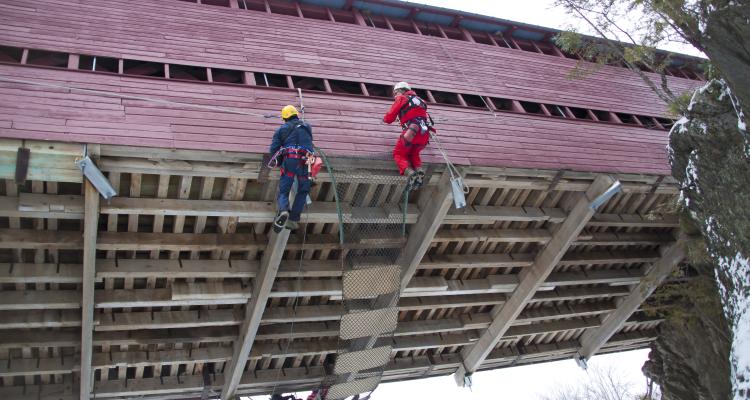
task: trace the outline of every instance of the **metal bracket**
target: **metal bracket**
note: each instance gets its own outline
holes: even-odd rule
[[[588,367],[586,358],[581,355],[578,351],[574,357],[574,359],[578,366],[584,370],[587,370]]]
[[[85,156],[81,159],[75,161],[75,163],[81,170],[84,175],[98,191],[104,199],[108,200],[112,197],[117,195],[117,191],[112,186],[108,180],[96,166],[92,159],[87,155],[85,150]]]
[[[23,147],[19,147],[17,152],[15,174],[15,181],[16,185],[23,185],[26,181],[28,174],[29,165],[30,157],[30,149]]]
[[[473,374],[469,373],[467,373],[464,375],[463,382],[463,386],[469,388],[470,390],[473,386]]]

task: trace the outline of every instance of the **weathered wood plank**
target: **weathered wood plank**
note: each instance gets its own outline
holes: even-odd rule
[[[224,371],[226,378],[221,396],[222,400],[228,400],[233,398],[244,371],[248,356],[253,348],[255,337],[261,322],[262,316],[269,298],[275,278],[289,238],[289,230],[283,229],[280,233],[271,235],[268,246],[265,250],[261,260],[259,274],[257,278],[253,280],[253,295],[248,302],[245,309],[245,316],[240,328],[240,335],[234,343],[234,348],[229,368]]]
[[[81,355],[80,388],[79,392],[81,400],[88,400],[93,386],[93,372],[92,367],[94,316],[95,274],[98,224],[99,218],[99,202],[100,196],[97,189],[86,179],[84,185],[85,198],[83,240],[83,269],[81,309],[82,314],[81,332],[82,330]]]
[[[571,207],[570,212],[563,222],[553,234],[551,239],[540,253],[536,255],[533,266],[521,271],[518,285],[508,299],[497,311],[492,323],[476,343],[463,349],[461,353],[463,361],[455,376],[457,384],[462,387],[465,383],[465,376],[476,371],[529,301],[543,284],[554,268],[566,253],[568,248],[596,211],[591,205],[593,200],[607,190],[615,182],[611,177],[600,176],[594,182],[586,193],[580,195]]]
[[[620,330],[625,322],[651,294],[658,286],[675,268],[686,256],[685,242],[679,241],[661,250],[663,255],[653,264],[645,277],[619,305],[617,309],[604,318],[601,327],[594,329],[588,329],[580,338],[580,348],[577,356],[584,360],[588,360],[616,333]]]

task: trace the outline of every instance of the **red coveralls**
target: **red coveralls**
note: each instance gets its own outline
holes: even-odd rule
[[[410,96],[416,96],[415,92],[411,90],[397,96],[393,104],[389,110],[384,116],[383,121],[389,124],[395,121],[398,116],[402,126],[406,127],[398,139],[393,151],[394,160],[398,167],[401,175],[404,175],[404,171],[411,166],[411,168],[416,169],[422,165],[420,153],[425,147],[429,140],[429,132],[421,132],[419,124],[411,123],[414,119],[421,117],[427,119],[428,115],[425,109],[420,107],[415,107],[408,111],[403,115],[399,115],[407,105]]]

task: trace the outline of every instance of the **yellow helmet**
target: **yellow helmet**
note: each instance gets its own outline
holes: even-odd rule
[[[292,105],[287,105],[283,107],[281,111],[281,115],[282,119],[286,119],[285,120],[298,115],[298,110]]]

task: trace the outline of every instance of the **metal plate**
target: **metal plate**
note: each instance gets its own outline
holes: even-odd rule
[[[361,269],[351,270],[344,273],[343,280],[343,296],[344,300],[373,298],[380,295],[396,292],[400,289],[400,280],[401,270],[400,266],[394,265],[387,266]]]
[[[366,350],[350,352],[341,354],[337,357],[334,369],[334,373],[339,374],[344,374],[367,370],[383,366],[388,363],[392,350],[392,346],[384,346]]]
[[[332,400],[342,400],[355,395],[373,391],[378,385],[382,377],[378,376],[375,377],[337,384],[333,385],[329,390],[325,399]]]
[[[340,338],[346,340],[367,337],[377,336],[381,334],[394,331],[397,324],[398,307],[381,309],[356,313],[346,314],[342,316],[340,327]]]

